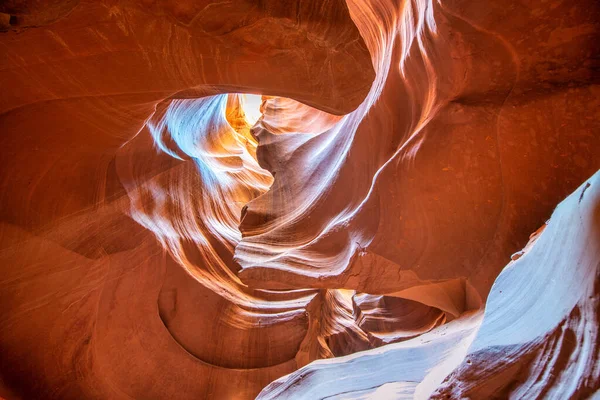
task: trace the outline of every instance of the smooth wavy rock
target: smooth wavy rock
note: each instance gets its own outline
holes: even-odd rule
[[[290,375],[273,382],[261,392],[258,399],[372,398],[432,398],[436,399],[539,398],[555,399],[588,398],[600,387],[599,333],[600,315],[600,170],[559,205],[545,228],[538,230],[520,257],[506,266],[493,285],[484,312],[468,313],[415,339],[346,357],[314,362]]]
[[[338,115],[352,111],[367,94],[374,75],[367,49],[343,1],[249,2],[42,1],[26,2],[17,0],[1,3],[0,80],[4,92],[0,99],[1,152],[0,241],[0,395],[7,398],[104,399],[137,398],[252,398],[269,382],[311,361],[328,349],[320,346],[315,353],[302,352],[313,325],[306,308],[316,307],[321,298],[316,290],[277,292],[246,287],[235,275],[239,267],[232,261],[233,249],[241,237],[237,228],[243,205],[269,188],[273,177],[258,166],[243,96],[227,93],[240,91],[290,97]],[[315,333],[326,338],[328,329]]]
[[[355,317],[360,328],[367,332],[374,342],[380,344],[387,344],[409,339],[420,335],[446,322],[446,315],[442,310],[414,301],[396,297],[360,294],[353,297],[355,310]]]
[[[598,64],[600,19],[597,1],[534,3],[413,0],[11,0],[0,2],[0,300],[0,397],[8,399],[232,399],[291,398],[583,398],[598,392],[598,177],[593,178],[559,206],[548,227],[520,253],[529,233],[544,223],[557,203],[600,167]],[[512,253],[513,262],[497,277]]]
[[[281,5],[280,1],[268,1],[255,6],[251,3],[204,2],[177,6],[179,2],[160,1],[152,5],[143,2],[83,1],[55,23],[42,27],[16,27],[1,34],[0,83],[4,90],[0,100],[1,129],[13,133],[2,138],[2,178],[5,186],[11,188],[11,195],[0,198],[3,220],[30,231],[54,223],[67,216],[95,206],[105,199],[123,194],[112,161],[118,148],[138,134],[158,103],[170,98],[196,98],[208,95],[241,91],[292,97],[333,113],[348,113],[361,102],[370,87],[373,77],[369,54],[342,1],[297,1],[293,7]],[[35,150],[35,164],[23,149]],[[9,4],[3,4],[1,12],[14,12]],[[45,187],[52,187],[57,196],[50,196]]]
[[[289,118],[289,126],[297,127],[298,113],[271,113],[271,100],[267,100],[264,121],[253,129],[259,143],[259,162],[275,176],[271,190],[249,203],[241,225],[243,237],[234,254],[242,267],[240,276],[247,284],[271,288],[342,287],[373,294],[390,294],[449,281],[464,286],[462,300],[434,306],[461,312],[485,298],[507,255],[519,250],[530,233],[546,219],[557,202],[600,167],[597,155],[600,143],[598,134],[599,109],[597,62],[593,55],[598,52],[599,10],[597,2],[585,1],[576,5],[561,1],[550,7],[514,1],[476,5],[460,0],[437,2],[422,0],[402,1],[348,1],[349,9],[372,55],[377,78],[363,104],[337,122],[317,123],[313,133],[300,126],[281,135],[282,119]],[[318,110],[312,118],[323,120]]]

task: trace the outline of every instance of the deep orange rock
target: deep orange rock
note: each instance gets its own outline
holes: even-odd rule
[[[161,0],[11,0],[0,3],[0,132],[0,396],[10,399],[134,399],[367,398],[488,398],[494,396],[525,398],[586,398],[599,390],[598,363],[598,174],[600,163],[598,65],[600,9],[594,1],[537,3],[406,0],[183,1]],[[571,193],[521,252],[529,234],[547,221],[556,205]]]

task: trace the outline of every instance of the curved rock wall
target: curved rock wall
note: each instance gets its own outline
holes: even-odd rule
[[[599,176],[600,160],[598,67],[600,8],[594,1],[502,2],[473,3],[462,0],[314,0],[274,1],[10,0],[0,4],[0,80],[3,90],[0,99],[0,396],[9,399],[94,399],[407,398],[587,398],[600,389],[598,357]],[[258,99],[240,93],[261,95],[259,118],[249,104]],[[528,235],[544,224],[523,251]]]

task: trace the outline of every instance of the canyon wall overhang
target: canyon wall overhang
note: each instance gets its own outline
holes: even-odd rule
[[[168,0],[9,0],[0,4],[0,262],[0,396],[9,399],[134,399],[367,398],[483,398],[498,397],[585,398],[598,390],[598,229],[600,129],[600,7],[595,0],[544,3],[407,0],[180,1]]]

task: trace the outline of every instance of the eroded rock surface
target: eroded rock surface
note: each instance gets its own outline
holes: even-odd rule
[[[0,396],[9,399],[104,399],[397,398],[587,398],[600,388],[598,365],[598,295],[600,177],[589,178],[600,168],[599,7],[595,1],[487,2],[408,0],[181,1],[163,0],[13,0],[0,3],[0,131]],[[526,247],[527,236],[546,221],[559,201],[573,191]]]
[[[465,313],[458,318],[414,339],[345,357],[315,362],[271,384],[260,393],[259,399],[286,398],[302,399],[323,398],[358,398],[365,399],[394,398],[473,399],[502,398],[590,398],[600,386],[598,335],[599,331],[600,269],[600,176],[599,171],[557,207],[546,227],[533,234],[523,256],[505,267],[491,289],[485,310]]]

